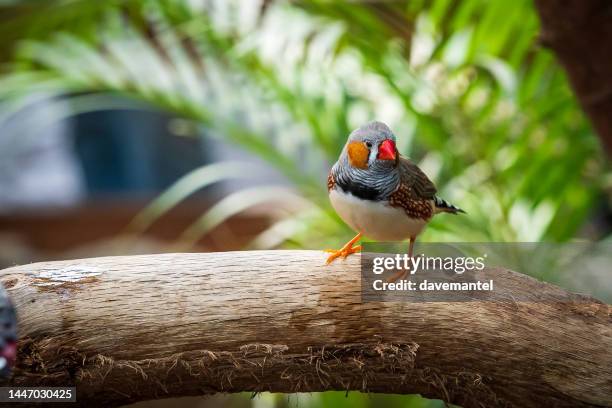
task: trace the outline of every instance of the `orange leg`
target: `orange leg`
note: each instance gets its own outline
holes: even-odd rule
[[[390,283],[400,280],[405,279],[410,271],[411,270],[407,270],[403,271],[399,271],[386,281]],[[410,239],[409,248],[409,252],[408,254],[411,259],[413,255],[414,244],[417,237],[411,237]]]
[[[339,250],[327,249],[324,251],[332,254],[327,258],[326,264],[330,264],[332,262],[337,258],[341,256],[344,258],[351,254],[356,253],[361,251],[362,247],[361,245],[353,246],[361,237],[362,233],[360,232],[340,249]]]

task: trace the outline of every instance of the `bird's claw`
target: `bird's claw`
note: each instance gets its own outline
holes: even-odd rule
[[[327,249],[324,251],[332,254],[326,259],[326,264],[329,264],[339,257],[346,258],[351,254],[355,253],[359,253],[363,247],[360,245],[353,247],[344,247],[339,250]]]

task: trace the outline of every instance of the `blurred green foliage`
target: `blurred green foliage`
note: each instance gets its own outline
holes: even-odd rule
[[[171,0],[109,1],[105,2],[64,1],[18,2],[3,8],[1,36],[5,39],[4,73],[0,85],[4,109],[17,109],[19,97],[37,92],[70,94],[75,112],[106,108],[103,98],[91,98],[90,92],[121,94],[196,122],[213,134],[243,146],[278,167],[317,208],[306,220],[284,230],[285,238],[295,246],[308,247],[315,243],[337,244],[350,233],[330,210],[325,193],[325,173],[337,156],[350,130],[375,117],[388,123],[397,134],[401,152],[417,161],[438,184],[441,194],[467,210],[469,217],[438,217],[424,235],[425,240],[492,241],[562,241],[572,238],[589,214],[602,189],[605,168],[598,142],[578,107],[561,70],[550,53],[537,45],[538,22],[530,1],[511,2],[476,0],[459,1],[355,2],[302,1],[261,3],[219,2],[202,3]],[[210,182],[194,183],[194,190]],[[190,234],[204,233],[194,226]]]
[[[374,407],[397,408],[443,408],[447,406],[440,400],[428,400],[415,396],[407,396],[384,394],[365,394],[357,392],[326,392],[324,393],[307,394],[303,393],[289,395],[264,393],[255,398],[261,398],[256,404],[256,408],[361,408]]]
[[[424,240],[489,241],[565,241],[575,236],[601,194],[606,170],[598,142],[576,103],[562,71],[550,53],[537,45],[538,22],[530,0],[511,2],[476,0],[454,1],[338,2],[312,1],[249,3],[220,1],[203,3],[172,0],[145,0],[99,2],[50,0],[37,2],[12,2],[1,11],[4,73],[0,80],[0,95],[4,112],[19,108],[19,98],[39,92],[70,95],[74,113],[114,106],[99,93],[119,94],[174,113],[203,127],[210,133],[249,149],[281,170],[317,208],[294,224],[286,224],[278,241],[301,247],[336,245],[350,234],[326,203],[325,172],[335,160],[350,130],[371,119],[386,121],[398,135],[401,152],[417,161],[439,186],[440,194],[468,211],[468,217],[438,216],[424,235]],[[206,230],[195,225],[189,232],[192,241]],[[212,182],[191,183],[194,190]]]
[[[465,217],[438,216],[424,234],[423,240],[464,241],[565,241],[573,238],[600,199],[609,173],[598,142],[568,86],[564,74],[551,53],[537,44],[538,22],[531,0],[463,0],[364,2],[322,0],[282,2],[143,0],[71,1],[49,0],[30,2],[13,0],[0,3],[0,115],[9,115],[37,95],[68,95],[74,113],[117,107],[117,101],[104,95],[118,95],[144,103],[137,106],[172,112],[214,136],[235,143],[265,159],[294,183],[297,193],[309,201],[305,211],[272,227],[253,247],[276,245],[319,248],[342,243],[352,234],[332,211],[327,199],[325,177],[352,129],[372,119],[384,120],[398,135],[400,152],[418,162],[439,187],[440,195],[468,211]],[[242,178],[248,171],[216,165],[187,175],[148,208],[131,226],[141,231],[172,206],[200,188],[228,177]],[[183,238],[191,243],[223,219],[248,206],[280,196],[267,190],[235,193],[187,229]],[[318,406],[370,406],[373,400],[327,392],[311,400]],[[385,406],[433,406],[437,403],[390,396]]]

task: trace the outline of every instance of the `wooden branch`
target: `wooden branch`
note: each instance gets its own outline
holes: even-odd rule
[[[590,118],[608,152],[612,154],[612,82],[612,13],[612,3],[608,0],[536,0],[535,4],[540,15],[542,26],[539,42],[553,50],[567,72],[573,88],[583,108]]]
[[[359,256],[324,267],[325,253],[314,251],[263,251],[192,254],[173,254],[99,258],[25,265],[1,271],[0,277],[17,307],[20,335],[18,364],[11,384],[19,386],[76,385],[79,406],[113,406],[141,400],[222,392],[257,391],[283,392],[345,390],[392,393],[416,393],[470,407],[482,406],[561,407],[611,406],[612,400],[612,341],[611,307],[591,298],[567,293],[556,287],[507,270],[491,270],[497,287],[526,301],[434,303],[361,302]],[[555,302],[542,302],[543,297],[560,299]]]

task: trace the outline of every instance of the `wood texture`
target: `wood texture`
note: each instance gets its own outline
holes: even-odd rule
[[[491,270],[497,287],[525,301],[435,303],[361,302],[359,255],[325,267],[326,254],[316,251],[262,251],[191,254],[173,254],[99,258],[25,265],[0,271],[0,278],[17,306],[20,335],[18,365],[11,384],[23,386],[76,384],[79,406],[114,406],[140,400],[221,392],[256,391],[284,392],[342,390],[394,393],[418,393],[469,407],[485,406],[560,407],[612,406],[612,334],[611,306],[584,296],[571,294],[523,275],[501,269]]]

